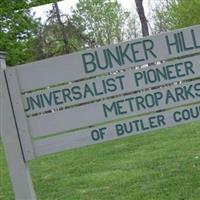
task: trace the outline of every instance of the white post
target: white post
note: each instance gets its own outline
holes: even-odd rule
[[[14,114],[13,106],[11,102],[10,95],[7,86],[7,82],[4,73],[6,67],[5,60],[5,53],[0,52],[0,68],[1,74],[0,72],[1,91],[0,102],[1,108],[0,106],[1,119],[0,117],[1,122],[0,126],[1,130],[1,135],[4,147],[9,170],[9,172],[15,197],[16,200],[36,200],[36,198],[32,183],[31,177],[29,171],[27,162],[24,161],[21,145],[20,139],[19,139],[16,121]]]

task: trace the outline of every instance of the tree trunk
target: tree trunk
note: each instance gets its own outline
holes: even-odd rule
[[[53,10],[55,11],[59,25],[60,25],[60,29],[63,37],[64,46],[64,50],[67,55],[69,52],[68,44],[68,40],[64,25],[61,20],[60,11],[58,5],[58,3],[56,2],[54,3],[53,4]]]
[[[137,12],[139,16],[142,28],[142,32],[143,36],[147,36],[149,35],[149,31],[146,17],[144,11],[143,4],[143,0],[135,0],[136,8],[137,8]]]

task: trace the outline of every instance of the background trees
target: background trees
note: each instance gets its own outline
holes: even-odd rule
[[[6,0],[1,0],[0,5],[0,50],[8,52],[7,61],[7,65],[14,65],[64,54],[69,53],[87,48],[91,48],[104,45],[131,39],[144,35],[148,35],[148,26],[150,21],[153,25],[149,34],[156,34],[165,31],[189,26],[200,23],[200,0],[162,0],[152,1],[151,5],[156,4],[155,8],[151,11],[153,16],[152,20],[145,12],[141,13],[141,5],[148,0],[132,0],[137,4],[128,13],[117,0],[79,0],[78,3],[71,13],[62,13],[57,3],[52,3],[52,8],[46,17],[46,21],[41,21],[32,15],[29,7],[54,2],[51,0],[22,0],[18,1]],[[144,20],[144,15],[147,19],[143,21],[143,28],[145,25],[146,32],[140,28],[139,18]],[[137,15],[136,8],[139,12],[139,17]]]
[[[14,65],[24,63],[33,60],[33,54],[30,47],[32,44],[32,38],[34,34],[36,28],[38,24],[37,20],[35,20],[31,14],[29,9],[30,7],[48,3],[52,2],[52,0],[32,0],[28,1],[24,0],[17,1],[9,0],[1,0],[0,3],[0,51],[6,51],[8,55],[7,56],[7,65]]]
[[[12,65],[22,63],[27,61],[32,56],[29,47],[29,40],[31,37],[32,32],[36,25],[36,23],[31,16],[29,10],[25,10],[21,8],[27,3],[24,1],[19,2],[21,3],[15,3],[12,1],[2,0],[0,3],[0,46],[1,50],[5,51],[8,53],[7,60],[8,65]]]
[[[74,23],[73,24],[71,16],[64,14],[60,12],[59,7],[55,7],[55,4],[52,5],[52,10],[48,13],[47,18],[47,20],[43,23],[39,22],[32,41],[32,46],[31,46],[34,57],[34,60],[42,59],[58,55],[60,55],[73,52],[82,49],[84,45],[84,41],[86,40],[86,36],[83,32],[82,28]]]
[[[198,0],[168,0],[166,1],[161,1],[157,4],[155,12],[155,29],[162,31],[169,30],[171,30],[181,28],[198,24],[200,24],[200,1]]]
[[[81,29],[87,34],[88,39],[86,44],[88,47],[101,46],[103,45],[121,41],[122,40],[125,33],[124,30],[124,23],[126,23],[126,19],[130,16],[128,12],[123,10],[122,6],[117,2],[117,0],[112,1],[110,0],[80,0],[78,4],[77,5],[77,9],[73,10],[73,14],[72,16],[74,24],[79,24]]]

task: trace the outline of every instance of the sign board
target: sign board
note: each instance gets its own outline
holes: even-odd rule
[[[198,25],[154,36],[146,37],[100,48],[92,49],[68,55],[60,56],[3,70],[5,90],[8,100],[15,127],[19,145],[22,151],[22,156],[25,162],[40,156],[65,150],[103,142],[115,139],[195,121],[200,119],[200,26]],[[4,133],[3,139],[7,142],[7,137]]]

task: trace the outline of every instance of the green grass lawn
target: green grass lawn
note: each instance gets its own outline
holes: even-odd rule
[[[36,193],[39,200],[135,200],[200,200],[200,123],[198,122],[172,128],[160,130],[155,132],[129,137],[122,139],[91,146],[79,149],[67,151],[44,157],[31,161],[29,164]],[[1,178],[0,195],[0,200],[12,200],[13,196],[4,155],[3,154],[2,144],[0,144],[1,156],[0,161],[1,169],[0,174]]]

